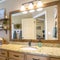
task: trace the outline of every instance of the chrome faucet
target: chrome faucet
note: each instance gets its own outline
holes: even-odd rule
[[[29,40],[28,45],[31,46],[31,41],[30,42]]]

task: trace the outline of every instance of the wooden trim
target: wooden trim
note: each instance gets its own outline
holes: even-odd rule
[[[58,4],[58,40],[60,40],[60,1]]]
[[[60,1],[56,1],[52,2],[43,4],[44,9],[46,7],[47,7],[55,5],[57,5]]]
[[[19,10],[18,10],[10,12],[9,17],[10,15],[10,41],[17,42],[28,42],[29,41],[36,42],[49,43],[60,43],[60,29],[59,24],[60,26],[59,22],[60,24],[60,1],[53,1],[55,2],[46,3],[42,6],[45,7],[56,5],[58,6],[58,40],[34,40],[30,39],[18,40],[12,40],[11,37],[11,14],[17,13],[21,11]]]
[[[13,42],[29,42],[29,41],[33,42],[37,42],[48,43],[60,43],[60,40],[34,40],[24,39],[22,40],[10,40]]]
[[[20,40],[10,40],[13,42],[30,42],[28,41],[35,42],[42,42],[40,40],[36,40],[28,39],[24,39]]]

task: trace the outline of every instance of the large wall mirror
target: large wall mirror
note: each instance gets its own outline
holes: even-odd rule
[[[10,13],[10,20],[11,18],[10,22],[11,26],[10,24],[11,29],[10,33],[11,35],[10,36],[11,40],[14,40],[12,41],[17,40],[32,40],[30,39],[35,40],[58,40],[58,5],[55,4],[55,5],[45,7],[39,10],[32,10],[27,12],[23,12],[15,11]]]

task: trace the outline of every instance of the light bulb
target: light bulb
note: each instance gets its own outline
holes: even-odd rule
[[[23,11],[25,11],[25,7],[23,6],[21,6],[20,10]]]
[[[51,35],[51,32],[48,32],[48,35]]]
[[[0,37],[0,40],[2,40],[4,39]]]
[[[38,1],[37,4],[38,9],[39,7],[43,7],[41,6],[43,5],[41,1]]]
[[[29,12],[25,11],[21,13],[26,14]]]
[[[33,9],[33,4],[31,2],[28,7],[28,9]]]
[[[42,11],[44,9],[42,8],[38,8],[37,11]]]
[[[35,12],[35,10],[31,10],[28,12],[32,12],[30,13]]]
[[[57,22],[57,19],[55,19],[55,22]]]
[[[5,18],[8,18],[6,15]]]

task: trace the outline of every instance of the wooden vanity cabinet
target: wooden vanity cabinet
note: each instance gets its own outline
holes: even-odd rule
[[[0,60],[60,60],[60,58],[56,58],[55,56],[55,58],[49,57],[38,55],[26,54],[21,53],[17,52],[4,50],[3,49],[1,50],[0,48]]]
[[[32,55],[26,55],[26,60],[49,60],[49,58],[47,57],[40,56]]]
[[[50,60],[60,60],[60,58],[50,58]]]

